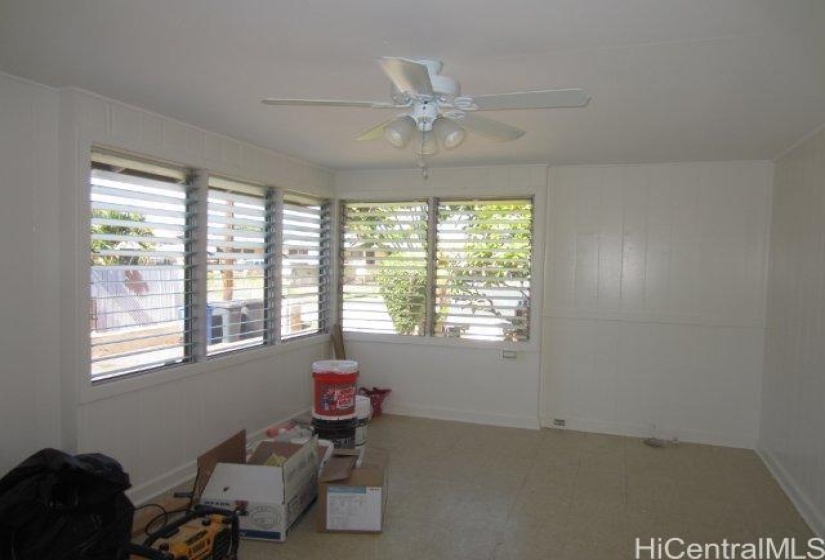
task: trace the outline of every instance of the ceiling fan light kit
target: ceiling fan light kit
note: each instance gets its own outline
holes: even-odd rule
[[[426,166],[423,162],[423,156],[435,155],[438,151],[438,142],[449,151],[462,144],[468,131],[499,142],[511,141],[523,136],[524,131],[513,126],[477,115],[478,111],[522,109],[539,109],[563,107],[584,107],[590,99],[581,89],[539,90],[470,96],[462,96],[459,81],[440,74],[443,64],[435,60],[413,60],[395,57],[383,57],[378,61],[391,83],[391,102],[311,99],[284,99],[268,98],[261,101],[267,105],[331,106],[402,110],[399,114],[371,128],[357,136],[356,140],[374,140],[382,135],[393,147],[404,149],[417,134],[417,151],[420,166],[426,175]]]
[[[387,141],[395,147],[401,149],[405,148],[415,133],[417,128],[416,121],[410,115],[404,115],[393,120],[384,127],[384,135]]]
[[[433,125],[436,134],[444,147],[448,150],[454,149],[462,143],[466,137],[466,131],[453,120],[449,118],[437,118]]]

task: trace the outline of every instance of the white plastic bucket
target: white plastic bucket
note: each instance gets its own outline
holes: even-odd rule
[[[355,444],[357,448],[366,444],[367,440],[367,429],[372,412],[370,399],[368,397],[361,395],[356,395],[355,411],[357,420],[355,434]]]

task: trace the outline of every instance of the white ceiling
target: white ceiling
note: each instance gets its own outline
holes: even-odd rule
[[[458,79],[466,95],[520,90],[581,87],[593,97],[587,108],[491,112],[484,115],[526,129],[525,137],[504,145],[475,136],[453,151],[431,157],[430,166],[508,163],[592,163],[770,159],[825,121],[825,0],[420,0],[405,2],[389,0],[0,0],[0,70],[54,86],[77,86],[334,169],[415,167],[414,149],[398,150],[381,141],[358,143],[352,137],[392,114],[377,109],[272,107],[259,104],[260,97],[312,97],[388,101],[389,85],[375,60],[381,56],[442,59],[445,73]]]

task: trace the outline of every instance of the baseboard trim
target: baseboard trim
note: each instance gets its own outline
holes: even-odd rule
[[[825,538],[825,512],[820,511],[807,497],[801,490],[793,478],[779,461],[773,453],[757,446],[756,451],[761,459],[795,507],[814,533],[821,538]]]
[[[384,409],[388,414],[444,420],[507,427],[523,428],[536,430],[540,428],[538,418],[533,417],[479,412],[447,408],[418,405],[408,405],[394,403]]]
[[[571,418],[566,418],[566,425],[563,429],[553,425],[554,418],[546,415],[541,415],[541,426],[559,429],[633,437],[650,437],[650,426],[626,423],[611,423]],[[693,443],[749,449],[754,449],[756,445],[756,438],[734,434],[726,434],[712,433],[693,430],[680,430],[672,435],[681,441]]]
[[[193,460],[175,469],[139,485],[133,487],[125,493],[137,507],[150,502],[160,496],[171,492],[175,489],[181,487],[188,482],[193,482],[196,474],[196,461]]]
[[[168,493],[188,483],[193,483],[197,472],[197,462],[195,458],[186,463],[157,477],[131,488],[126,493],[133,503],[138,506],[150,502],[157,497]],[[247,433],[247,445],[253,445],[264,439],[266,426],[252,433]],[[274,421],[267,426],[288,420],[297,416],[311,412],[311,407],[307,409],[283,419]]]

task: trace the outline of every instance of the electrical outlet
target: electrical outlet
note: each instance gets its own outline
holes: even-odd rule
[[[566,419],[554,418],[553,421],[553,425],[559,427],[565,427],[566,425]]]

